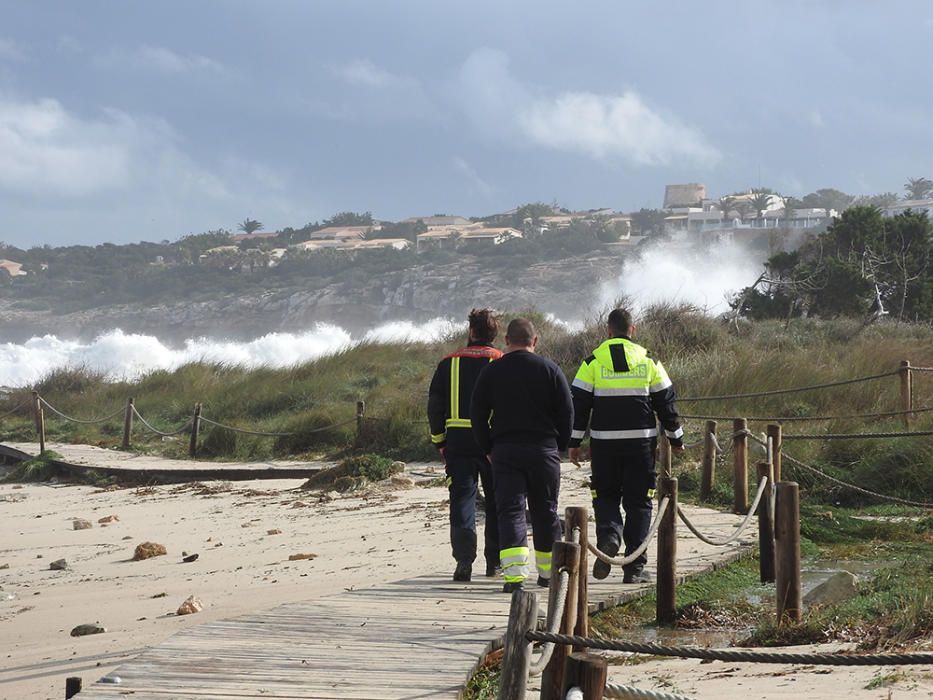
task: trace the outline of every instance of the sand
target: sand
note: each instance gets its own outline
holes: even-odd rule
[[[27,700],[63,697],[66,676],[82,676],[87,685],[140,652],[185,627],[380,582],[452,570],[448,541],[446,491],[443,487],[377,488],[365,493],[331,494],[297,490],[303,480],[228,482],[106,490],[85,486],[0,484],[0,568],[0,607],[0,699]],[[933,668],[834,668],[712,663],[684,660],[651,661],[637,665],[612,665],[611,681],[702,698],[778,698],[799,695],[809,698],[933,698]],[[132,562],[135,546],[147,540],[165,545],[168,555]],[[584,494],[583,473],[564,465],[564,488]],[[204,602],[203,611],[179,617],[175,611],[192,594]],[[71,638],[74,626],[98,622],[106,633]],[[897,673],[891,685],[868,689],[875,678]],[[91,529],[73,530],[76,517],[92,521]],[[50,562],[66,558],[67,570],[50,571]],[[438,465],[419,471],[425,479],[442,473]],[[120,519],[102,526],[97,520],[113,514]],[[195,562],[182,563],[183,553],[199,555]],[[314,558],[290,561],[289,555],[314,554]],[[836,651],[840,645],[827,645],[820,650]]]

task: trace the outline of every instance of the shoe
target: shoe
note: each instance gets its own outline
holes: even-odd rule
[[[503,586],[502,593],[511,593],[516,591],[520,591],[524,590],[523,582],[519,581],[515,582],[505,582]]]
[[[544,588],[550,588],[550,579],[542,576],[539,576],[537,580],[537,586]]]
[[[600,580],[606,579],[611,571],[611,565],[597,558],[594,562],[592,574],[595,579]],[[614,542],[609,542],[602,545],[597,545],[598,549],[608,555],[614,557],[618,552],[620,544]]]
[[[633,571],[625,571],[623,577],[623,583],[628,584],[634,584],[651,583],[651,576],[646,572],[639,570]]]
[[[472,568],[472,564],[468,562],[458,562],[453,575],[453,581],[458,582],[467,582],[471,581]]]
[[[501,569],[498,565],[492,564],[487,564],[485,572],[485,576],[489,578],[493,578],[501,574]]]

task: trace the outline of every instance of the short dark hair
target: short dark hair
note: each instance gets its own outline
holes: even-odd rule
[[[506,341],[513,346],[527,347],[531,346],[536,335],[536,331],[533,324],[529,319],[523,318],[515,318],[508,324],[506,335]]]
[[[627,335],[634,323],[633,314],[626,309],[620,308],[616,308],[609,313],[607,320],[608,327],[613,334],[617,336],[623,335]]]
[[[498,320],[492,310],[487,308],[479,309],[473,308],[468,317],[471,336],[475,341],[482,342],[491,343],[497,338],[499,327]]]

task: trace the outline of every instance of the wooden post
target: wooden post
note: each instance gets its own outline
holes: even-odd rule
[[[584,700],[602,700],[607,682],[608,672],[607,658],[588,653],[573,653],[567,659],[564,676],[564,681],[561,698],[565,697],[570,689],[576,687],[581,689]]]
[[[189,454],[191,458],[196,458],[197,454],[200,426],[200,420],[202,405],[199,401],[194,407],[190,437],[189,448]]]
[[[771,438],[772,446],[772,454],[773,474],[775,483],[780,483],[782,476],[782,426],[779,424],[769,424],[767,427],[767,436]]]
[[[537,616],[537,595],[530,592],[520,590],[512,593],[501,671],[498,700],[524,700],[531,658],[532,645],[526,638],[526,634],[535,628]]]
[[[776,608],[778,624],[782,624],[786,619],[798,623],[801,618],[800,542],[799,503],[799,491],[798,484],[794,482],[778,482],[776,495],[775,538],[775,588]]]
[[[128,398],[125,411],[123,437],[121,448],[123,450],[128,450],[130,447],[131,439],[131,435],[133,427],[133,421],[134,399],[132,397]]]
[[[32,391],[32,399],[34,419],[35,426],[37,435],[40,431],[40,420],[41,402],[40,397],[37,391]]]
[[[676,478],[666,478],[661,481],[661,496],[669,496],[669,503],[663,516],[658,530],[657,565],[656,617],[658,625],[674,622],[676,610],[676,585],[677,569],[676,565],[677,537],[676,531],[678,496],[678,482]]]
[[[356,405],[356,428],[357,426],[356,441],[357,445],[361,444],[361,440],[363,432],[364,417],[365,411],[365,401],[359,400]]]
[[[81,692],[83,683],[81,677],[66,677],[65,694],[66,700],[68,700]]]
[[[38,436],[39,438],[40,454],[46,452],[46,434],[44,413],[44,409],[40,406],[38,415],[39,425]]]
[[[584,507],[567,507],[565,511],[565,521],[568,531],[572,533],[574,528],[579,528],[579,544],[580,548],[579,555],[577,601],[577,616],[573,634],[582,637],[588,637],[588,574],[589,570],[588,559],[588,509]]]
[[[669,440],[663,432],[662,427],[658,440],[659,462],[659,476],[662,478],[668,478],[672,476],[672,454]]]
[[[716,460],[715,437],[718,423],[714,420],[708,420],[705,425],[704,440],[704,449],[702,465],[700,492],[699,496],[701,500],[708,500],[711,495],[712,487],[714,480],[714,473]]]
[[[568,589],[559,629],[561,634],[573,634],[577,615],[577,598],[578,588],[577,577],[579,570],[580,546],[574,543],[558,541],[554,543],[552,553],[552,573],[549,592],[548,611],[555,609],[560,587],[560,570],[566,570],[569,574]],[[540,700],[564,700],[561,694],[566,657],[571,653],[571,645],[555,645],[551,659],[542,674]]]
[[[772,465],[767,462],[758,462],[757,471],[760,483],[761,478],[768,477],[768,482],[759,504],[758,511],[759,549],[759,560],[760,579],[761,583],[774,582],[775,576],[774,529],[773,514],[771,508],[772,496],[774,489],[774,484],[772,474]]]
[[[909,360],[903,360],[900,364],[900,382],[901,410],[905,412],[903,415],[904,428],[909,430],[912,417],[911,413],[912,409],[912,383],[911,366]]]
[[[734,501],[733,509],[735,513],[745,514],[749,511],[748,492],[748,437],[746,433],[747,429],[747,420],[743,418],[738,418],[733,420],[733,444],[734,470],[733,479]]]

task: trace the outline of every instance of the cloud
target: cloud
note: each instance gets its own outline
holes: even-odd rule
[[[8,39],[0,38],[0,60],[23,61],[26,57],[24,53],[14,41]]]
[[[396,75],[366,60],[358,59],[334,68],[334,73],[349,85],[373,88],[379,88],[410,84],[416,82],[413,78]]]
[[[517,137],[531,145],[580,154],[598,160],[619,159],[639,165],[665,165],[681,160],[712,166],[722,157],[719,151],[711,145],[699,130],[682,122],[674,116],[652,108],[634,90],[618,94],[600,94],[584,91],[568,91],[552,94],[534,90],[516,79],[510,71],[508,57],[504,52],[485,48],[472,52],[461,68],[459,82],[459,98],[474,125],[487,134],[496,134],[507,140]]]
[[[375,122],[393,121],[406,123],[410,121],[429,121],[437,118],[438,108],[418,78],[392,72],[365,59],[356,59],[347,63],[331,66],[330,73],[337,81],[336,89],[315,91],[299,99],[304,108],[318,116],[334,121]]]
[[[454,158],[452,162],[455,170],[461,174],[468,182],[472,191],[483,196],[488,196],[493,193],[495,188],[482,178],[470,164],[460,156]]]
[[[87,119],[68,112],[58,100],[48,98],[26,101],[0,95],[0,191],[41,196],[85,197],[142,186],[163,190],[167,187],[214,197],[226,196],[226,189],[221,181],[196,164],[178,148],[173,130],[162,120],[135,116],[113,109],[103,110],[99,118]]]
[[[210,74],[217,75],[225,73],[224,65],[213,59],[196,53],[180,53],[164,47],[143,45],[132,50],[115,50],[96,56],[94,60],[96,65],[110,69],[129,69],[143,70],[172,75],[193,74]]]
[[[805,121],[811,126],[815,128],[821,128],[825,126],[825,121],[820,111],[815,109],[812,109],[804,114]]]

